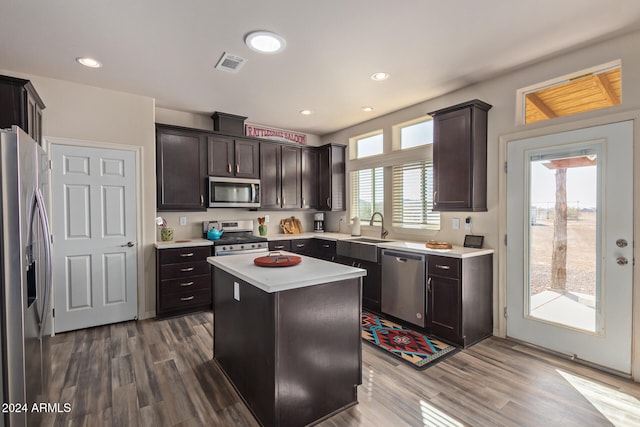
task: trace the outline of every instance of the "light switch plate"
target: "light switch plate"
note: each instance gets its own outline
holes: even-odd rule
[[[451,224],[452,229],[459,229],[460,227],[460,219],[458,218],[453,218]]]
[[[186,216],[180,216],[179,219],[179,223],[182,227],[183,226],[187,224]]]

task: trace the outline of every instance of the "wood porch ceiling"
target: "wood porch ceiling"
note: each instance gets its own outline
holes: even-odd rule
[[[526,108],[525,123],[532,123],[556,117],[560,117],[604,108],[620,104],[621,100],[621,72],[619,68],[596,74],[590,74],[572,79],[568,82],[526,94]]]

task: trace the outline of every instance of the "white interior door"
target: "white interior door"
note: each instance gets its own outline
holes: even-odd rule
[[[507,181],[507,336],[569,355],[601,366],[628,374],[631,370],[633,233],[633,121],[627,121],[510,142],[507,147],[508,168]]]
[[[137,317],[136,173],[134,152],[130,151],[83,147],[54,144],[51,149],[52,163],[52,216],[54,243],[53,272],[55,316],[55,331],[60,332],[133,319]]]

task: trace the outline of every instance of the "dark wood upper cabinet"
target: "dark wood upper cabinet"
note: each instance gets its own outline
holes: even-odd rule
[[[207,191],[206,193],[207,174],[206,136],[195,131],[179,129],[161,125],[156,125],[156,159],[157,189],[157,211],[206,211]]]
[[[259,142],[246,139],[242,139],[220,135],[210,135],[208,138],[208,174],[212,176],[248,178],[259,178]]]
[[[319,191],[318,179],[319,157],[319,153],[318,149],[310,147],[303,147],[301,151],[301,207],[304,209],[317,209],[319,206]]]
[[[346,209],[345,172],[345,146],[339,145],[329,144],[319,147],[319,167],[318,174],[319,184],[318,188],[319,194],[319,210],[328,211],[341,211]]]
[[[45,107],[44,103],[29,80],[20,79],[8,76],[0,76],[0,119],[0,129],[9,128],[14,125],[18,126],[26,132],[38,143],[42,145],[42,111]]]
[[[267,142],[262,142],[260,149],[261,187],[261,207],[264,209],[293,209],[301,207],[301,151],[299,147]]]
[[[283,145],[281,148],[281,155],[282,159],[281,168],[281,192],[282,198],[281,205],[283,209],[301,208],[301,151],[300,147]]]
[[[281,208],[281,193],[280,189],[281,175],[281,160],[280,145],[271,143],[261,143],[260,152],[261,186],[260,185],[261,207],[268,209],[277,209]]]
[[[471,101],[429,113],[433,117],[434,123],[433,163],[434,167],[434,210],[441,211],[487,211],[486,197],[487,189],[487,116],[491,105],[478,100]]]

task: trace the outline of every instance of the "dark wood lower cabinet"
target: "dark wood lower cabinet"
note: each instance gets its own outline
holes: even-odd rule
[[[205,259],[212,254],[210,246],[202,247],[191,247],[160,249],[156,250],[157,277],[156,300],[156,316],[163,317],[177,315],[211,308],[212,303],[211,278],[210,266]]]
[[[493,334],[492,287],[493,256],[491,254],[467,258],[457,258],[433,255],[428,255],[428,279],[427,283],[428,297],[427,324],[432,334],[465,347]]]
[[[367,270],[367,275],[363,277],[362,302],[364,308],[377,312],[381,312],[381,276],[382,278],[381,264],[342,256],[337,256],[337,262],[345,265],[349,265]]]
[[[272,293],[268,293],[214,266],[214,357],[261,425],[268,426],[300,426],[313,424],[327,416],[357,403],[357,385],[361,383],[360,296],[360,279],[351,279]]]

